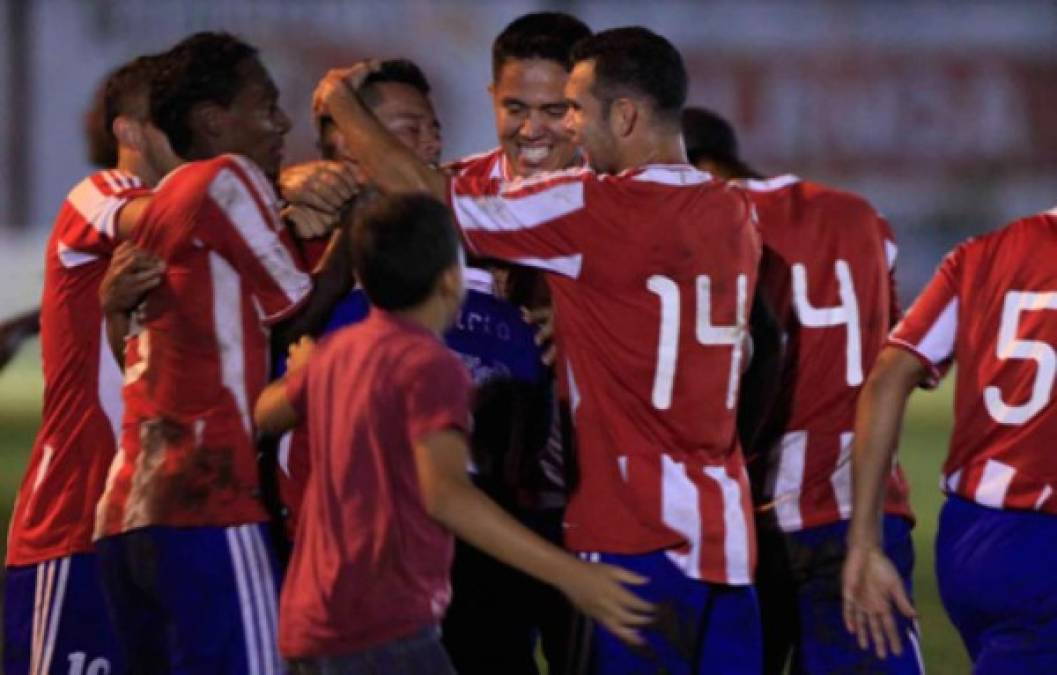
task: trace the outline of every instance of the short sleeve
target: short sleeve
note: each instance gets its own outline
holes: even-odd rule
[[[929,377],[920,385],[926,388],[934,388],[946,373],[953,361],[958,322],[959,301],[958,292],[964,257],[964,247],[960,247],[945,258],[934,276],[889,336],[888,344],[909,351],[920,359],[929,370]]]
[[[596,178],[588,169],[573,169],[566,171],[541,174],[533,178],[510,181],[474,176],[455,176],[450,178],[448,195],[452,211],[468,248],[478,256],[495,258],[576,278],[582,270],[584,248],[591,229],[586,207],[588,187]]]
[[[307,298],[312,288],[311,277],[300,266],[290,235],[280,223],[275,205],[274,191],[259,170],[247,160],[231,156],[231,161],[218,170],[208,187],[210,202],[218,210],[217,227],[201,233],[236,270],[255,298],[263,314],[262,319],[265,324],[273,324],[292,314]]]
[[[67,195],[66,204],[71,211],[68,217],[62,219],[57,236],[60,248],[60,260],[69,257],[71,251],[83,254],[109,255],[117,243],[117,219],[123,207],[134,199],[150,195],[152,191],[134,177],[117,171],[96,172],[82,181]]]
[[[409,440],[413,443],[429,434],[450,429],[469,433],[471,425],[470,418],[471,381],[465,368],[455,355],[443,349],[438,349],[435,356],[431,356],[405,373],[408,385],[405,389],[405,405]]]

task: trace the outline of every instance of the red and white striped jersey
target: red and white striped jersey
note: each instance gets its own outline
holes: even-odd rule
[[[953,362],[957,363],[954,427],[940,487],[990,508],[1037,510],[1057,515],[1057,499],[1052,499],[1057,480],[1057,459],[1052,450],[1057,434],[1057,407],[1053,399],[1057,357],[1057,209],[1013,223],[990,234],[968,240],[951,251],[889,339],[889,344],[909,350],[926,364],[930,373],[923,386],[934,386]]]
[[[745,193],[687,165],[650,165],[608,177],[581,168],[508,182],[489,177],[457,176],[451,179],[450,201],[465,238],[474,253],[546,270],[550,284],[575,424],[580,478],[566,512],[566,543],[574,550],[633,554],[668,549],[673,560],[691,577],[727,584],[750,584],[755,561],[755,542],[747,477],[735,430],[735,411],[749,307],[756,283],[760,243]]]
[[[40,317],[44,386],[42,421],[19,492],[9,530],[7,565],[25,565],[92,550],[92,534],[95,504],[103,490],[107,470],[114,455],[121,414],[121,373],[108,347],[98,297],[99,286],[116,244],[116,215],[129,200],[151,192],[136,177],[117,171],[99,171],[80,182],[68,195],[57,216],[45,255],[45,275]]]
[[[444,170],[451,175],[474,176],[481,178],[493,178],[499,180],[511,181],[517,178],[506,155],[501,148],[497,147],[489,151],[465,157],[445,165]]]
[[[897,250],[889,224],[861,197],[786,175],[767,180],[743,181],[756,208],[767,256],[760,274],[760,289],[775,311],[785,339],[786,354],[778,400],[762,434],[767,446],[749,460],[759,511],[772,515],[784,532],[828,524],[849,518],[852,506],[850,457],[856,406],[860,388],[899,313],[892,272]],[[897,464],[888,483],[886,511],[910,517],[907,483]]]
[[[262,521],[266,517],[260,496],[253,438],[252,407],[268,377],[268,325],[288,315],[308,296],[312,281],[295,260],[289,235],[279,222],[276,193],[256,164],[240,156],[227,155],[182,166],[161,182],[135,233],[135,243],[165,260],[166,269],[162,284],[150,293],[135,315],[135,325],[126,346],[124,399],[126,407],[119,446],[97,514],[96,537],[106,536],[149,525],[186,526],[226,526]]]

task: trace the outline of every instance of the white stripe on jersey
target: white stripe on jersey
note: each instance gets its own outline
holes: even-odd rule
[[[31,494],[36,492],[42,483],[50,466],[54,453],[54,448],[49,442],[43,445],[43,451],[41,460],[38,466],[32,487]],[[28,519],[32,515],[27,508],[26,517]]]
[[[647,165],[644,169],[633,174],[631,179],[638,182],[648,182],[677,187],[700,185],[714,180],[714,175],[700,170],[688,164],[686,165]]]
[[[958,469],[945,479],[946,483],[944,485],[944,479],[941,475],[941,490],[952,493],[956,493],[959,487],[962,474],[962,469]]]
[[[113,239],[116,231],[115,218],[117,213],[128,200],[124,197],[104,194],[95,184],[89,176],[76,185],[67,196],[67,202],[94,228],[99,232]],[[120,193],[125,189],[105,172],[101,174],[113,192]]]
[[[890,271],[894,268],[898,253],[898,246],[891,240],[885,238],[884,244],[888,268]]]
[[[994,508],[1002,508],[1010,485],[1016,473],[1013,467],[990,458],[985,464],[982,476],[974,495],[975,502]]]
[[[457,222],[463,230],[504,231],[514,231],[530,229],[583,209],[585,204],[583,183],[579,181],[558,183],[534,193],[527,193],[523,195],[508,195],[505,188],[501,196],[490,195],[474,196],[456,194],[453,188],[452,203]]]
[[[958,299],[954,298],[949,302],[920,343],[911,346],[933,364],[940,364],[949,358],[953,353],[957,326],[957,317],[959,304]]]
[[[299,269],[277,235],[278,223],[271,219],[272,214],[259,208],[257,199],[268,205],[270,196],[259,192],[261,186],[256,186],[258,193],[254,196],[249,185],[230,169],[221,169],[213,179],[208,190],[210,197],[232,225],[233,232],[237,233],[291,303],[299,302],[311,288],[311,278]],[[251,172],[251,180],[256,180],[257,176]]]
[[[583,260],[583,254],[575,254],[573,255],[550,258],[525,257],[521,258],[514,258],[511,262],[525,266],[551,271],[574,279],[579,277],[582,270]]]
[[[281,436],[278,442],[277,456],[277,460],[280,468],[286,476],[291,477],[290,466],[290,460],[293,432],[289,431]]]
[[[83,252],[69,247],[63,241],[57,241],[57,253],[60,263],[67,269],[72,268],[98,260],[99,256],[95,254]]]
[[[840,436],[840,449],[835,470],[830,478],[838,511],[842,519],[850,518],[852,507],[852,478],[851,449],[854,437],[853,432],[842,432]]]
[[[773,497],[778,524],[783,531],[798,531],[803,527],[799,501],[803,480],[806,454],[807,432],[802,430],[786,433],[780,441],[779,460],[774,486]]]
[[[252,437],[253,431],[248,400],[245,367],[245,357],[240,279],[238,273],[225,259],[215,252],[209,251],[209,261],[212,284],[213,318],[222,383],[231,393],[236,403],[241,421],[247,434]]]
[[[50,672],[60,623],[71,562],[71,557],[67,556],[58,560],[59,573],[51,609],[51,614],[45,640],[43,657],[40,662],[40,675],[46,675]]]
[[[800,178],[792,174],[786,174],[766,179],[751,179],[743,181],[742,184],[750,190],[761,192],[766,192],[775,191],[796,183],[800,182]]]
[[[112,192],[116,193],[122,191],[122,186],[118,181],[117,173],[111,170],[101,172],[101,176]]]
[[[237,532],[238,527],[227,527],[225,531],[235,578],[246,648],[247,664],[250,675],[261,675],[261,670],[259,658],[259,651],[254,630],[255,625],[252,614],[254,604],[252,599],[245,565]]]
[[[1034,505],[1034,510],[1040,510],[1045,503],[1053,494],[1053,490],[1050,485],[1046,485],[1043,489]]]
[[[115,439],[115,445],[120,432],[123,413],[123,403],[122,390],[124,376],[111,351],[107,334],[105,321],[101,321],[100,329],[101,333],[99,355],[99,364],[97,380],[97,393],[99,404],[111,426],[112,433]]]
[[[685,464],[674,460],[666,454],[661,454],[661,522],[685,538],[689,548],[688,553],[681,553],[675,549],[667,549],[666,554],[673,563],[689,577],[696,579],[701,577],[700,563],[702,536],[702,528],[700,504],[700,495],[696,485],[687,474]]]
[[[749,559],[750,542],[745,510],[742,505],[742,488],[738,481],[728,475],[724,466],[705,466],[704,473],[720,485],[723,502],[724,536],[724,555],[726,563],[726,585],[743,585],[752,583],[752,571]]]

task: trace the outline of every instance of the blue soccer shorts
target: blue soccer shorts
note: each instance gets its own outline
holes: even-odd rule
[[[4,654],[3,671],[9,675],[42,675],[56,673],[67,675],[110,675],[124,672],[124,667],[101,587],[97,560],[95,554],[77,554],[26,566],[7,567],[4,585]]]
[[[974,663],[974,672],[980,675],[1057,673],[1057,516],[1035,512],[992,509],[956,496],[949,496],[941,511],[936,543],[936,568],[941,599],[953,623],[959,631]]]
[[[279,574],[265,524],[250,524],[241,526],[184,528],[149,527],[101,539],[97,544],[103,587],[113,616],[118,638],[131,673],[255,675],[274,675],[285,671],[277,650],[277,609]]]
[[[756,579],[763,624],[765,674],[784,673],[788,663],[793,674],[872,673],[888,675],[918,675],[924,671],[916,622],[897,614],[896,619],[902,639],[902,654],[879,659],[874,653],[860,648],[855,637],[846,631],[843,620],[841,578],[846,552],[847,520],[790,533],[782,532],[772,525],[762,524],[758,527],[759,557]],[[910,522],[903,517],[886,515],[883,524],[884,549],[903,579],[907,594],[911,595],[914,558]]]
[[[583,558],[625,568],[649,579],[647,585],[628,587],[632,592],[657,606],[656,622],[639,631],[647,643],[640,647],[626,645],[600,625],[594,624],[582,638],[589,643],[578,648],[590,662],[581,670],[598,675],[630,675],[663,673],[667,675],[759,675],[762,666],[760,621],[755,591],[752,586],[733,586],[706,582],[690,578],[673,563],[664,551],[640,555],[584,554]]]

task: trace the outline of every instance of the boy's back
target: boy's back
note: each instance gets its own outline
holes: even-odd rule
[[[451,429],[469,432],[470,380],[461,362],[426,327],[376,308],[363,323],[341,330],[323,344],[306,367],[288,375],[287,394],[298,415],[309,420],[312,471],[306,489],[295,551],[281,599],[280,648],[287,658],[348,652],[388,642],[438,624],[450,599],[449,575],[453,544],[451,534],[425,512],[421,499],[412,444],[430,433]]]

